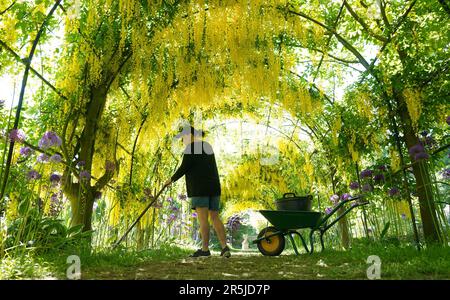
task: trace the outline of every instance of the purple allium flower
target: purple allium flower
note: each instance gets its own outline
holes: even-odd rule
[[[55,154],[51,156],[49,160],[51,161],[49,162],[55,163],[59,163],[63,160],[62,159],[61,155],[57,154]]]
[[[409,152],[411,156],[413,156],[417,153],[420,153],[425,151],[424,146],[420,143],[419,143],[415,145],[410,148],[409,147]]]
[[[28,179],[32,180],[36,180],[41,178],[41,175],[35,170],[30,170],[27,175]]]
[[[401,218],[405,220],[406,218],[406,216],[403,212],[401,215]]]
[[[47,149],[53,147],[57,147],[61,146],[62,141],[60,137],[55,133],[51,131],[47,131],[43,136],[39,142],[38,144],[41,149]]]
[[[81,171],[80,174],[80,179],[83,180],[89,181],[91,177],[90,173],[87,171]]]
[[[37,162],[41,163],[45,163],[49,161],[49,157],[46,154],[42,153],[37,157]]]
[[[114,162],[107,160],[105,164],[105,167],[106,171],[111,172],[113,172],[115,170],[115,166]]]
[[[385,178],[383,174],[376,174],[373,179],[375,179],[373,180],[377,183],[381,183],[380,182],[384,181]]]
[[[167,199],[168,202],[171,203],[173,202],[173,198],[169,196]]]
[[[171,214],[168,219],[169,224],[170,223],[176,220],[176,218],[177,218],[175,214]]]
[[[331,207],[327,207],[325,210],[325,212],[327,215],[331,213],[332,212],[332,208]]]
[[[180,200],[186,200],[187,198],[188,197],[184,194],[179,194],[178,197]]]
[[[25,146],[25,147],[20,148],[20,155],[24,157],[29,157],[31,155],[32,151],[33,150],[29,147]]]
[[[423,152],[415,154],[414,158],[417,162],[417,160],[425,159],[425,160],[429,159],[429,155],[425,152]]]
[[[77,162],[76,166],[82,168],[80,167],[84,167],[86,163],[85,161],[81,161]]]
[[[450,124],[450,116],[447,116],[446,121],[449,126]]]
[[[351,182],[350,185],[350,189],[355,190],[357,190],[359,187],[360,186],[358,182]]]
[[[349,199],[351,196],[349,193],[343,193],[345,194],[341,195],[341,200],[345,200],[344,201]]]
[[[330,200],[333,204],[337,204],[337,203],[339,200],[339,196],[335,194],[331,196],[330,195]]]
[[[365,178],[372,177],[372,175],[373,171],[369,169],[367,169],[362,171],[361,170],[360,176],[361,178]]]
[[[389,189],[388,192],[389,196],[393,197],[399,194],[400,191],[399,190],[397,187],[393,187]]]
[[[362,187],[362,191],[365,192],[370,192],[374,189],[373,188],[368,182],[366,185],[365,183]]]
[[[20,143],[24,141],[26,137],[25,133],[22,130],[18,129],[12,129],[9,134],[9,138],[11,142],[12,141]]]
[[[449,180],[450,178],[450,169],[444,169],[441,173],[443,178],[446,180]]]
[[[50,182],[55,183],[56,183],[60,182],[61,178],[62,177],[58,174],[54,173],[50,176]]]
[[[199,215],[195,212],[193,212],[192,215],[193,218],[195,218]]]
[[[53,193],[51,197],[51,201],[52,203],[50,204],[57,204],[58,200],[59,200],[58,198],[58,194],[54,193]]]
[[[101,199],[102,195],[103,194],[99,191],[95,191],[94,195],[94,199],[96,200]]]

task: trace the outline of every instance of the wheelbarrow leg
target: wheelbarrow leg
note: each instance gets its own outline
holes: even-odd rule
[[[299,253],[294,240],[292,236],[292,233],[289,233],[288,235],[293,246],[294,250],[297,256],[298,254],[299,256]]]
[[[298,232],[296,232],[299,236],[304,247],[307,253],[308,253],[310,252],[302,235]]]
[[[310,239],[310,254],[312,254],[314,250],[314,238],[313,233],[314,235],[314,230],[311,230],[309,237]]]
[[[323,236],[325,232],[324,231],[320,231],[320,237],[321,247],[321,251],[324,251],[325,249],[324,245]]]

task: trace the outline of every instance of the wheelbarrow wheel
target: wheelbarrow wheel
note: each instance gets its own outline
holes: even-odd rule
[[[285,238],[283,234],[278,234],[268,238],[260,240],[257,245],[259,250],[263,255],[268,256],[277,256],[281,254],[285,247]],[[258,239],[263,237],[272,235],[272,234],[280,231],[274,227],[267,227],[261,231],[258,235]]]

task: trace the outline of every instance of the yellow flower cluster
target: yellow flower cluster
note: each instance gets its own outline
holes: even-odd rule
[[[421,96],[421,92],[416,89],[410,88],[406,88],[403,92],[403,94],[411,120],[413,128],[417,131],[418,123],[422,111]]]

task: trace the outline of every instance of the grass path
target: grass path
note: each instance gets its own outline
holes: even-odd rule
[[[366,263],[366,259],[360,255],[353,256],[348,252],[339,252],[332,251],[321,254],[283,255],[276,257],[266,257],[256,252],[250,253],[234,252],[232,257],[228,259],[220,257],[218,253],[213,253],[213,257],[203,258],[180,258],[161,261],[151,261],[132,266],[113,267],[99,266],[85,269],[82,273],[82,279],[129,279],[134,280],[157,279],[205,280],[212,279],[224,280],[249,279],[282,279],[286,280],[319,279],[367,279],[366,271],[370,265]],[[388,252],[379,254],[382,262],[381,269],[381,279],[450,279],[450,263],[445,257],[439,258],[436,254],[424,257],[420,254],[408,257],[398,257]],[[435,259],[430,261],[430,257]]]

